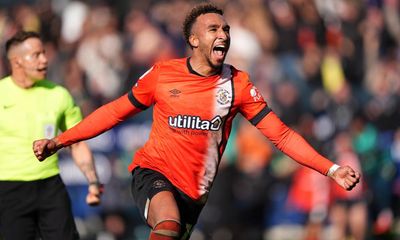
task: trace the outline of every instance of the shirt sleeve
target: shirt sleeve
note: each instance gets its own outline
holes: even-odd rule
[[[241,72],[239,77],[243,78],[244,85],[240,91],[240,111],[242,115],[254,125],[255,125],[267,115],[271,111],[263,97],[258,90],[249,79],[248,74]]]
[[[128,93],[128,96],[131,103],[136,107],[144,110],[151,106],[155,101],[155,92],[159,75],[159,70],[160,68],[158,64],[156,64],[152,67],[139,78],[137,82],[133,87]]]
[[[255,125],[277,148],[290,157],[299,163],[303,165],[313,169],[319,172],[324,175],[326,175],[329,169],[333,164],[332,162],[318,153],[312,146],[307,143],[305,139],[293,130],[286,126],[278,117],[275,113],[271,111],[264,117]]]
[[[141,109],[136,107],[132,105],[128,97],[128,94],[126,94],[121,97],[99,108],[89,115],[75,126],[67,130],[61,134],[57,137],[58,141],[64,146],[68,146],[74,143],[94,137],[108,130],[126,119],[131,116],[141,111]]]
[[[64,131],[72,127],[82,120],[82,114],[80,109],[75,103],[72,96],[71,96],[67,90],[64,90],[64,99],[61,101],[65,104],[63,113],[60,119],[60,122],[59,127],[61,131]]]

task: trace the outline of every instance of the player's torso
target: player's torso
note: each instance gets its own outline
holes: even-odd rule
[[[232,80],[229,67],[226,67],[225,72],[222,76],[202,77],[191,74],[181,73],[173,77],[169,75],[164,76],[161,73],[157,87],[155,97],[155,111],[154,115],[156,123],[163,126],[165,133],[177,133],[192,138],[197,139],[196,135],[208,135],[209,133],[218,132],[223,128],[223,124],[227,117],[231,113],[234,97]]]
[[[187,71],[181,67],[167,69],[159,73],[154,99],[155,99],[153,118],[153,126],[150,138],[143,150],[146,154],[151,156],[153,163],[158,157],[158,164],[156,168],[168,176],[175,184],[179,184],[183,191],[193,193],[192,197],[207,192],[215,176],[231,127],[233,117],[236,113],[234,105],[235,96],[234,84],[232,80],[232,70],[229,65],[225,65],[220,75],[209,77],[202,77]],[[190,186],[197,186],[190,189],[184,189]],[[162,171],[174,171],[171,173],[166,173]]]
[[[206,154],[210,147],[214,148],[213,144],[221,144],[223,133],[229,125],[229,116],[233,116],[234,94],[234,90],[230,66],[226,65],[223,69],[221,74],[209,77],[204,77],[188,72],[186,68],[171,67],[170,71],[160,71],[155,94],[154,117],[153,130],[155,139],[159,137],[170,140],[174,139],[177,145],[184,144],[185,150],[191,154]]]

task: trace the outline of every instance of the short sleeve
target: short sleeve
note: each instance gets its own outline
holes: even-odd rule
[[[64,131],[74,126],[82,120],[82,114],[80,108],[75,103],[72,96],[69,94],[67,90],[64,90],[64,98],[63,102],[65,103],[64,107],[64,111],[60,122],[60,130]]]
[[[157,65],[152,66],[149,70],[142,75],[137,82],[133,87],[128,94],[129,99],[131,103],[135,106],[143,110],[151,106],[155,102],[154,97],[155,93],[156,85],[159,75],[159,68],[161,68]]]
[[[257,123],[263,119],[271,110],[268,106],[263,97],[259,91],[249,79],[248,75],[242,72],[243,83],[241,91],[240,111],[245,118],[250,121],[253,125],[257,125]]]

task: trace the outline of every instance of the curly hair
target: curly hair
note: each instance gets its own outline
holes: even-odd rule
[[[211,4],[203,4],[195,7],[189,12],[185,18],[183,25],[183,32],[186,42],[191,46],[189,42],[189,37],[190,37],[193,25],[198,17],[203,14],[211,13],[215,13],[221,15],[223,15],[223,10]]]

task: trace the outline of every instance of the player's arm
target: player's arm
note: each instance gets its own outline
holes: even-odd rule
[[[351,190],[358,182],[360,177],[359,173],[355,171],[350,167],[346,166],[340,167],[329,160],[322,156],[311,146],[307,142],[304,138],[284,124],[272,110],[268,106],[262,96],[254,85],[250,82],[249,77],[246,73],[238,72],[237,78],[243,78],[241,82],[243,85],[239,93],[240,103],[240,111],[246,119],[247,119],[263,133],[277,148],[290,157],[301,164],[317,171],[334,179],[339,185],[348,190]]]
[[[141,111],[142,109],[136,106],[131,102],[129,94],[126,94],[121,97],[99,108],[85,118],[75,126],[67,130],[58,136],[52,139],[42,139],[33,142],[33,151],[37,158],[41,161],[53,154],[62,148],[77,142],[95,137],[106,131],[131,116]]]
[[[318,153],[303,137],[283,123],[274,112],[270,111],[266,105],[265,108],[260,113],[265,116],[258,120],[256,115],[251,121],[278,149],[299,163],[315,170],[334,179],[340,186],[347,190],[351,190],[359,182],[360,174],[348,166],[344,166],[340,167]]]
[[[81,141],[71,145],[71,154],[74,161],[86,178],[89,184],[88,187],[88,193],[86,199],[87,204],[93,206],[100,204],[100,198],[103,191],[103,187],[99,180],[95,166],[93,158],[92,153],[85,141]]]
[[[60,148],[65,147],[77,142],[95,137],[108,130],[133,115],[151,106],[155,101],[155,91],[157,84],[160,68],[158,64],[156,64],[140,77],[137,83],[128,93],[117,99],[99,108],[89,115],[75,126],[62,133],[62,134],[52,139],[44,139],[33,142],[33,150],[38,160],[42,161],[49,156],[57,152]]]

